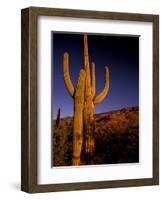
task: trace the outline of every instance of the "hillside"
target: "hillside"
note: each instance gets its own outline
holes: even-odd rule
[[[85,159],[84,154],[82,154],[82,164],[103,164],[126,163],[139,162],[139,107],[130,107],[128,108],[124,108],[120,110],[113,111],[105,113],[95,114],[95,130],[94,134],[95,138],[95,151],[93,157],[89,161]],[[72,145],[72,123],[73,117],[67,117],[62,119],[61,119],[58,127],[55,126],[56,122],[54,119],[53,124],[53,166],[62,166],[71,165]]]

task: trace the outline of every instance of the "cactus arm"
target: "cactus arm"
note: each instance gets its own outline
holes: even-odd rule
[[[88,38],[87,34],[84,34],[84,67],[86,74],[87,79],[86,80],[87,84],[86,82],[86,88],[89,88],[89,90],[91,85],[90,72],[89,60],[88,49]],[[87,94],[87,91],[86,92]]]
[[[92,98],[94,98],[96,91],[96,86],[95,73],[95,64],[96,63],[92,62],[91,74],[91,78],[92,92]]]
[[[77,83],[76,90],[74,96],[74,112],[73,129],[73,154],[72,165],[79,165],[80,163],[80,158],[82,146],[83,140],[83,117],[84,99],[85,81],[85,72],[84,70],[80,70],[79,77]]]
[[[103,101],[103,100],[106,96],[109,90],[109,69],[106,65],[105,70],[105,84],[103,89],[99,95],[95,97],[94,102],[94,104],[97,104]]]
[[[63,76],[66,87],[69,93],[73,98],[74,94],[74,90],[75,92],[74,87],[70,78],[69,69],[69,55],[66,51],[64,54],[63,61]]]
[[[89,63],[89,59],[88,50],[88,38],[87,34],[84,34],[84,67],[86,68],[88,63]],[[88,71],[86,69],[84,70]]]
[[[91,83],[90,68],[89,61],[88,46],[88,38],[87,34],[84,34],[84,69],[86,74],[85,87],[85,100],[91,96]]]

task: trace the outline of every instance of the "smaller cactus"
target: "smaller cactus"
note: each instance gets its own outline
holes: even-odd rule
[[[59,108],[57,112],[57,116],[56,121],[55,128],[58,128],[60,124],[60,117],[61,109]]]

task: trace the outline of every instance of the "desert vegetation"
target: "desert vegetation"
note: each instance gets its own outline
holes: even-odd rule
[[[80,165],[89,165],[104,164],[127,163],[139,162],[139,107],[130,107],[128,108],[124,108],[120,110],[97,114],[94,115],[94,128],[93,132],[94,138],[94,150],[92,155],[86,154],[85,149],[84,142],[81,148]],[[73,153],[73,125],[74,117],[64,117],[66,118],[57,119],[53,121],[53,143],[52,147],[53,153],[53,166],[68,166],[72,165]]]

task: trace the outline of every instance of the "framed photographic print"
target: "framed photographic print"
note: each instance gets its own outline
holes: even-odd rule
[[[159,15],[91,11],[48,8],[31,7],[22,10],[21,14],[22,24],[21,42],[22,46],[22,84],[21,91],[22,95],[21,158],[21,189],[28,193],[44,192],[121,187],[159,185],[159,19]]]

